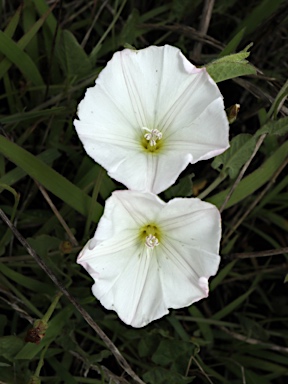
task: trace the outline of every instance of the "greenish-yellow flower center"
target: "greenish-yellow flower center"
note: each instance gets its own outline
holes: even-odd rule
[[[150,152],[154,152],[159,149],[161,145],[162,133],[157,129],[156,128],[150,129],[146,127],[142,127],[142,130],[148,132],[143,135],[142,144],[145,149]]]
[[[160,232],[157,226],[153,224],[149,224],[141,228],[140,233],[140,237],[142,242],[143,241],[147,247],[152,249],[160,244],[160,240],[161,236]]]

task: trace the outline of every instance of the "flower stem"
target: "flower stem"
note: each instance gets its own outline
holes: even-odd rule
[[[30,379],[28,383],[29,384],[40,384],[41,382],[40,377],[40,373],[42,368],[44,364],[44,357],[48,348],[49,344],[47,344],[42,351],[40,357],[37,367],[34,374]]]
[[[220,183],[226,179],[227,175],[222,173],[220,173],[220,174],[205,190],[197,196],[198,198],[202,200],[216,188]]]
[[[53,301],[45,314],[41,320],[47,323],[48,323],[49,320],[54,311],[59,300],[62,295],[62,292],[59,291],[54,298]]]

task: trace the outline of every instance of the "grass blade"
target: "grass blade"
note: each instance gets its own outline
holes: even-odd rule
[[[92,203],[92,199],[84,192],[64,177],[44,163],[38,158],[22,148],[0,135],[0,152],[10,160],[21,168],[31,177],[35,179],[47,189],[84,216],[88,216]],[[102,213],[102,207],[99,203],[95,202],[95,207],[91,215],[93,221],[97,221]]]

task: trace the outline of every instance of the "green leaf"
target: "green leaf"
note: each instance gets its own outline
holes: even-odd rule
[[[52,318],[52,319],[48,324],[48,328],[44,337],[39,344],[35,344],[29,343],[25,344],[23,348],[19,351],[15,357],[16,360],[30,360],[34,358],[45,346],[50,344],[58,335],[60,335],[63,329],[69,320],[74,310],[71,305],[65,308]]]
[[[24,343],[22,339],[18,337],[13,335],[8,335],[10,336],[6,336],[0,337],[0,356],[2,356],[7,359],[7,360],[12,361],[13,358],[19,351],[23,346]]]
[[[55,371],[56,372],[57,372],[58,379],[62,379],[60,380],[64,383],[74,384],[78,384],[78,380],[77,382],[74,377],[70,374],[67,368],[62,364],[56,360],[57,359],[52,357],[49,359],[49,363]]]
[[[263,0],[255,3],[260,3],[252,10],[248,14],[238,26],[235,33],[237,33],[245,27],[245,35],[249,34],[259,27],[263,21],[271,16],[278,8],[284,0]]]
[[[37,14],[35,8],[31,2],[26,2],[25,7],[24,7],[22,16],[23,24],[23,29],[26,35],[32,29],[35,24],[37,20]],[[27,46],[26,51],[33,60],[35,62],[37,62],[39,57],[39,51],[40,45],[39,34],[35,34],[35,35]]]
[[[26,173],[19,167],[17,167],[3,175],[0,179],[0,184],[5,184],[10,186],[14,184],[26,176]],[[60,152],[54,148],[50,148],[36,156],[40,159],[40,160],[49,165],[51,165],[54,161],[55,160],[60,157]],[[0,188],[0,193],[2,189],[3,188]]]
[[[268,341],[269,339],[269,333],[262,325],[259,321],[255,321],[255,320],[249,317],[242,314],[243,313],[238,313],[236,314],[239,324],[240,326],[241,324],[242,332],[242,333],[246,335],[251,338],[254,338],[259,339],[263,341]]]
[[[11,38],[14,34],[19,22],[21,14],[22,9],[22,5],[20,5],[13,16],[12,17],[10,21],[5,29],[5,34],[9,37]]]
[[[216,320],[220,320],[235,310],[238,306],[242,304],[246,299],[254,290],[253,288],[252,288],[227,305],[222,309],[213,315],[212,314],[212,318]]]
[[[206,68],[209,74],[213,79],[217,83],[229,79],[241,76],[247,75],[256,74],[256,70],[246,59],[249,55],[248,49],[249,49],[251,45],[250,43],[245,49],[238,53],[229,55],[216,60],[211,62],[212,63],[207,64]]]
[[[166,199],[170,199],[176,197],[190,197],[193,193],[193,185],[192,178],[194,175],[195,174],[189,175],[188,175],[181,178],[179,182],[175,185],[172,186],[165,191],[165,197]]]
[[[265,133],[272,135],[282,136],[287,133],[288,133],[288,117],[284,117],[277,120],[272,120],[270,121],[257,131],[257,137]]]
[[[145,335],[146,336],[141,338],[139,343],[138,346],[138,353],[139,357],[143,358],[144,357],[151,356],[152,354],[156,349],[159,344],[160,339],[158,334],[155,335],[154,333],[150,334],[146,333]]]
[[[251,217],[261,217],[262,220],[268,221],[282,229],[284,231],[288,232],[288,221],[287,219],[283,217],[283,212],[280,212],[280,215],[275,212],[271,211],[271,209],[267,209],[261,208],[263,209],[259,209],[255,210],[254,214],[251,215]]]
[[[24,170],[29,176],[35,179],[46,188],[57,196],[74,209],[87,217],[92,204],[92,199],[84,192],[64,177],[44,163],[38,158],[22,148],[11,142],[0,134],[0,152],[9,159]],[[95,202],[95,208],[92,215],[93,221],[98,221],[102,213],[103,207],[99,203]]]
[[[244,35],[245,29],[244,27],[243,29],[238,32],[226,46],[219,55],[219,58],[224,57],[232,53],[236,50],[242,39]]]
[[[92,71],[92,67],[89,59],[84,50],[70,31],[64,30],[61,34],[57,44],[56,50],[60,65],[67,78],[78,77],[88,75]]]
[[[18,48],[18,49],[23,50],[29,43],[34,37],[43,24],[50,13],[50,10],[48,10],[30,29],[16,44]],[[3,76],[8,70],[12,64],[8,59],[4,58],[0,63],[0,78],[4,77]],[[10,37],[9,33],[6,35]]]
[[[46,22],[50,30],[51,36],[53,36],[57,28],[57,24],[58,24],[57,20],[51,11],[45,0],[32,0],[34,4],[35,7],[40,15],[43,15],[48,14],[47,20]]]
[[[167,317],[167,321],[171,324],[179,338],[185,341],[190,341],[190,335],[187,333],[182,324],[175,316],[173,316],[174,313]]]
[[[170,9],[171,18],[175,18],[178,22],[183,16],[185,20],[185,18],[188,12],[192,14],[196,13],[196,7],[200,5],[201,1],[202,0],[192,0],[194,1],[188,0],[173,0],[171,3],[171,11]]]
[[[123,28],[119,38],[119,43],[120,45],[129,44],[133,44],[134,42],[139,23],[139,16],[140,18],[139,12],[137,9],[133,9],[126,22]]]
[[[33,279],[15,271],[7,267],[4,263],[0,263],[0,271],[7,277],[16,283],[34,292],[41,293],[46,293],[46,294],[51,292],[51,285],[47,284],[35,279]]]
[[[32,119],[36,119],[46,117],[52,117],[53,115],[62,114],[66,113],[67,109],[68,108],[62,107],[53,107],[53,108],[45,110],[36,111],[32,111],[16,113],[12,115],[5,116],[1,116],[0,120],[2,124],[8,124],[19,123],[19,121],[24,121]]]
[[[0,31],[0,49],[1,53],[5,55],[10,61],[16,65],[26,78],[30,81],[35,85],[44,87],[44,82],[40,73],[37,67],[30,57],[26,53],[21,50],[17,44],[2,31]]]
[[[0,362],[0,367],[9,367],[12,365],[10,364]],[[1,376],[0,378],[2,379]]]
[[[286,140],[278,150],[273,153],[259,168],[241,180],[236,189],[233,193],[225,208],[226,209],[232,206],[254,193],[258,189],[270,180],[274,174],[284,161],[287,157],[288,149],[288,143]],[[231,186],[225,190],[205,200],[219,207],[222,205],[225,199],[231,188]]]
[[[227,276],[234,266],[237,260],[234,260],[229,263],[223,268],[219,271],[219,273],[215,276],[211,282],[210,287],[210,291],[212,292],[224,279]]]
[[[171,371],[181,372],[184,374],[188,363],[191,356],[195,355],[196,347],[192,343],[181,340],[171,339],[162,339],[156,350],[152,356],[152,361],[158,365],[165,366],[169,365]]]
[[[175,372],[171,372],[171,370],[158,367],[152,369],[144,374],[143,377],[144,381],[148,384],[176,384],[174,383],[181,384],[187,384],[193,382],[194,378],[195,377],[185,377]]]
[[[284,366],[269,362],[268,360],[258,359],[251,356],[244,356],[239,354],[235,354],[230,357],[235,361],[236,361],[243,366],[255,368],[257,368],[263,371],[266,371],[275,373],[284,374],[283,375],[288,373],[287,364]]]
[[[203,338],[207,343],[211,345],[213,343],[214,337],[213,332],[209,324],[206,323],[201,321],[196,321]],[[200,310],[194,305],[193,305],[188,308],[189,313],[194,317],[200,319],[204,317]]]
[[[4,315],[0,314],[0,336],[2,336],[4,332],[5,327],[7,326],[8,320],[7,321],[7,316],[3,314]]]
[[[211,164],[213,168],[219,170],[222,165],[221,174],[228,175],[232,179],[236,178],[241,168],[245,163],[251,156],[255,147],[256,143],[256,138],[248,134],[238,134],[230,143],[230,148],[220,155],[216,157]]]
[[[38,238],[27,238],[28,242],[31,246],[42,259],[47,257],[48,253],[52,250],[59,250],[59,246],[61,242],[61,240],[55,237],[43,234],[44,235],[40,235],[36,237]]]

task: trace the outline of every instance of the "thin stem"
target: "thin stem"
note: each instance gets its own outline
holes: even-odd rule
[[[288,253],[288,247],[284,247],[282,248],[269,250],[257,252],[237,253],[229,255],[229,259],[240,259],[249,258],[266,257],[270,257],[276,255]]]
[[[202,200],[216,188],[217,188],[220,183],[225,180],[227,176],[223,174],[219,173],[221,174],[201,193],[197,196],[198,198]]]
[[[244,165],[241,171],[238,176],[229,192],[226,197],[220,209],[220,214],[224,210],[231,196],[237,187],[244,175],[251,162],[255,156],[267,135],[266,133],[260,136],[257,142],[254,150],[251,156],[248,160]]]
[[[89,324],[103,341],[110,350],[120,365],[130,377],[132,377],[136,382],[141,384],[145,384],[136,374],[130,366],[126,359],[123,356],[115,345],[108,337],[91,317],[88,313],[78,302],[67,290],[63,285],[57,278],[52,271],[37,254],[35,251],[12,223],[2,210],[0,208],[0,215],[2,219],[8,226],[19,241],[27,250],[29,254],[33,257],[39,266],[40,266],[53,282],[74,306],[79,312],[87,323]]]
[[[288,160],[284,161],[274,174],[270,181],[262,191],[255,199],[251,205],[245,211],[245,212],[233,226],[223,240],[223,244],[227,242],[228,239],[235,231],[241,224],[254,208],[261,200],[265,195],[267,192],[275,182],[278,176],[286,166],[288,164]]]
[[[50,198],[44,187],[36,180],[34,180],[43,196],[60,223],[66,232],[72,245],[76,247],[78,246],[78,243],[76,239],[71,231],[69,227],[60,213]]]
[[[54,311],[62,295],[62,292],[58,292],[54,298],[52,302],[44,316],[43,315],[42,321],[48,323],[48,322]]]
[[[40,375],[41,369],[44,364],[44,357],[49,346],[49,344],[47,344],[44,348],[42,352],[41,353],[37,368],[36,367],[35,374],[34,376],[39,377]]]
[[[211,18],[215,0],[205,0],[204,6],[203,10],[199,27],[199,32],[205,36],[208,30]],[[193,56],[194,60],[198,62],[200,58],[202,49],[202,42],[196,42],[195,45],[193,52]]]

